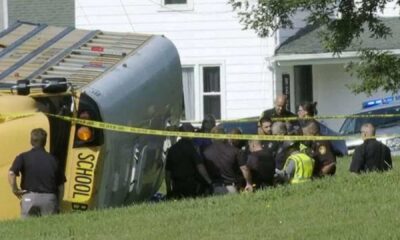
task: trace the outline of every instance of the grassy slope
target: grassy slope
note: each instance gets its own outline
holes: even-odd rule
[[[0,223],[0,239],[164,239],[400,239],[400,217],[398,213],[400,196],[398,184],[400,179],[400,168],[385,174],[372,173],[359,176],[352,175],[347,172],[349,158],[339,159],[338,176],[295,186],[279,187],[275,189],[237,196],[214,197],[205,199],[168,202],[157,204],[143,204],[130,207],[77,214],[69,214],[26,220],[9,221]]]

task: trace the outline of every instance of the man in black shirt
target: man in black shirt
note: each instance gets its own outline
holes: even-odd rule
[[[336,156],[333,151],[330,141],[324,140],[317,140],[313,141],[309,141],[302,143],[308,147],[308,152],[311,157],[315,160],[314,171],[314,176],[319,177],[327,175],[334,175],[336,171]],[[314,120],[310,120],[305,123],[302,129],[304,135],[315,136],[320,136],[320,126],[318,122]]]
[[[293,113],[286,109],[287,102],[287,98],[286,95],[278,95],[275,100],[274,103],[274,108],[266,110],[261,114],[261,118],[269,118],[275,121],[273,118],[297,117],[297,115]],[[285,121],[289,136],[290,135],[296,135],[301,134],[301,129],[300,124],[298,120],[291,120],[289,121]],[[278,120],[281,121],[283,120]]]
[[[273,124],[272,120],[268,117],[263,117],[259,119],[258,126],[258,134],[261,135],[271,135],[272,133],[272,124]]]
[[[275,161],[275,168],[279,170],[282,170],[285,164],[287,156],[286,155],[286,150],[288,146],[288,145],[292,144],[291,142],[283,141],[274,141],[271,147],[270,146],[270,150],[271,152],[272,150]],[[286,125],[284,122],[278,121],[279,122],[274,122],[272,126],[272,134],[275,135],[287,135],[287,130]]]
[[[47,135],[46,131],[40,128],[31,130],[31,145],[34,147],[29,151],[22,153],[16,157],[10,169],[8,177],[9,183],[14,194],[21,199],[21,215],[24,219],[29,216],[38,216],[58,213],[58,194],[61,189],[61,185],[65,182],[65,177],[62,173],[58,161],[44,149],[46,143]],[[17,186],[15,178],[22,174],[20,189]]]
[[[257,133],[259,135],[272,135],[272,127],[273,123],[271,119],[267,117],[261,117],[263,118],[259,119]],[[261,144],[264,149],[268,149],[270,150],[273,146],[274,148],[274,141],[261,141]]]
[[[201,155],[197,152],[192,139],[188,138],[182,138],[168,150],[166,161],[166,174],[165,178],[166,182],[167,196],[170,198],[195,197],[202,194],[206,188],[205,185],[209,185],[211,189],[211,180],[209,177],[203,162]],[[193,126],[189,123],[184,123],[178,130],[188,132],[194,132]]]
[[[250,172],[246,165],[246,158],[241,157],[239,149],[233,146],[224,140],[219,140],[215,139],[209,147],[205,149],[204,154],[205,160],[205,164],[212,180],[215,194],[237,193],[237,187],[239,179],[238,174],[242,174],[246,182],[245,191],[253,191]],[[213,127],[212,133],[224,134],[225,133],[223,129],[217,127]]]
[[[274,181],[275,167],[275,162],[274,157],[272,152],[265,149],[263,149],[261,142],[256,140],[252,140],[254,141],[249,141],[250,154],[248,156],[247,161],[247,165],[251,172],[252,181],[256,186],[257,189],[263,188],[268,186],[272,186]]]
[[[210,132],[212,128],[216,126],[216,121],[215,117],[211,114],[207,114],[203,119],[201,127],[197,132],[202,133],[208,133]],[[203,158],[203,153],[206,148],[210,145],[212,144],[212,143],[211,139],[205,138],[194,138],[193,141],[196,148],[200,153]]]
[[[368,123],[362,125],[361,130],[361,135],[364,141],[364,143],[356,148],[352,158],[352,161],[350,167],[350,171],[356,173],[366,172],[371,171],[386,171],[392,168],[392,164],[391,151],[387,146],[380,142],[375,139],[375,129],[373,125]]]

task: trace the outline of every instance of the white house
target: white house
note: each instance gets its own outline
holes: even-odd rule
[[[193,120],[201,120],[206,113],[212,113],[220,119],[232,119],[250,116],[258,116],[263,109],[272,107],[275,89],[273,70],[265,58],[274,54],[276,44],[274,37],[264,39],[258,38],[254,31],[244,31],[231,7],[226,0],[123,0],[119,1],[99,0],[76,0],[76,26],[79,28],[108,30],[113,31],[131,31],[160,34],[164,35],[173,41],[179,51],[183,68],[186,110],[186,119]]]
[[[352,113],[360,109],[361,103],[369,97],[362,94],[354,96],[345,85],[355,80],[344,69],[344,64],[351,58],[355,57],[354,49],[345,52],[341,58],[336,58],[330,53],[326,53],[321,47],[314,31],[308,32],[304,31],[296,32],[304,26],[304,13],[297,14],[295,21],[295,29],[277,31],[273,37],[260,39],[253,31],[243,30],[236,15],[226,0],[122,0],[118,1],[100,0],[76,0],[76,26],[80,28],[109,30],[114,31],[131,31],[161,34],[171,39],[177,47],[181,57],[185,94],[186,120],[201,120],[206,113],[213,113],[220,119],[232,119],[259,115],[262,110],[272,107],[274,97],[282,92],[290,95],[290,106],[292,111],[296,111],[296,106],[303,101],[317,101],[320,114],[327,115]],[[383,15],[393,16],[398,15],[398,10],[389,4]],[[342,121],[327,121],[336,130]],[[377,93],[372,98],[385,96],[385,93]],[[381,44],[372,41],[371,44]]]
[[[352,113],[360,109],[362,104],[368,97],[362,94],[355,97],[345,85],[356,80],[344,71],[344,65],[348,60],[355,58],[355,49],[349,48],[343,53],[341,58],[336,58],[322,49],[316,36],[317,29],[305,28],[298,32],[304,25],[304,13],[299,13],[295,18],[295,29],[280,30],[268,38],[259,38],[252,30],[243,30],[236,15],[226,0],[74,0],[59,0],[57,4],[49,4],[52,0],[41,1],[37,0],[12,1],[0,0],[0,29],[21,16],[29,20],[34,17],[50,18],[58,24],[70,24],[75,21],[77,28],[150,33],[164,35],[174,42],[180,54],[183,71],[185,106],[185,119],[190,120],[200,120],[208,113],[212,113],[220,119],[234,119],[243,117],[258,116],[262,110],[273,107],[273,100],[277,94],[284,93],[289,94],[291,111],[296,111],[296,106],[302,101],[317,101],[319,114],[326,115]],[[398,41],[400,30],[395,18],[391,18],[386,21],[394,30],[393,38],[380,42],[366,41],[372,46],[381,46],[381,49],[400,49]],[[39,10],[46,6],[54,6],[54,11],[49,11],[61,17],[52,17],[48,14],[39,14],[29,15],[31,11],[25,11],[26,6],[32,9],[34,4]],[[383,16],[398,16],[400,11],[389,4]],[[328,122],[334,128],[338,128],[340,121]],[[75,6],[75,19],[71,21],[71,10]],[[387,96],[383,93],[376,93],[372,98]],[[34,2],[44,4],[42,7]],[[57,13],[63,9],[63,14]]]
[[[318,30],[311,27],[305,27],[292,36],[284,42],[277,48],[274,56],[268,59],[274,66],[277,88],[277,92],[287,92],[291,97],[291,107],[292,111],[299,103],[306,101],[314,101],[318,102],[319,115],[324,115],[351,114],[361,110],[362,102],[372,99],[387,97],[392,93],[386,93],[379,91],[371,96],[364,94],[353,95],[347,86],[352,83],[356,83],[357,79],[345,70],[345,65],[351,61],[357,61],[357,50],[360,46],[355,44],[346,49],[339,57],[335,57],[332,52],[327,52],[322,46],[319,40],[318,34]],[[392,35],[384,39],[373,39],[368,31],[364,32],[361,37],[363,40],[362,47],[371,48],[390,51],[400,55],[400,26],[399,9],[392,3],[387,6],[385,13],[381,13],[383,22],[392,29]],[[337,131],[344,119],[337,119],[335,120],[324,120],[328,125]]]

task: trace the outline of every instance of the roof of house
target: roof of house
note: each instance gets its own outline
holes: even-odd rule
[[[275,53],[276,55],[295,54],[302,54],[325,53],[330,52],[323,48],[319,34],[323,27],[307,26],[298,31],[296,34],[289,38],[285,41],[276,49]],[[378,39],[371,37],[371,33],[368,29],[363,33],[361,35],[362,42],[361,47],[364,48],[373,48],[381,50],[400,49],[400,17],[392,17],[390,18],[382,18],[383,23],[392,30],[392,35],[387,37],[386,39]],[[355,40],[352,45],[344,50],[344,52],[351,51],[356,51],[360,48],[360,44],[355,44]]]

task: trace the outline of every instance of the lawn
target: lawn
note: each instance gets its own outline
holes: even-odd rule
[[[154,204],[140,204],[122,208],[45,217],[36,219],[7,221],[0,223],[0,239],[95,239],[231,239],[378,239],[400,239],[400,217],[397,211],[400,206],[400,193],[398,185],[400,181],[400,170],[396,168],[398,159],[394,160],[395,169],[388,173],[372,173],[358,176],[348,173],[349,158],[339,159],[337,176],[298,185],[280,187],[254,193],[245,193],[240,195],[165,202]]]

